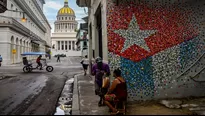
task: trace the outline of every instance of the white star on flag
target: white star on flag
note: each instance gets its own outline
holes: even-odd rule
[[[125,38],[124,46],[122,50],[120,51],[123,52],[127,49],[134,45],[134,44],[139,46],[147,51],[151,52],[150,51],[150,50],[146,43],[146,41],[144,39],[156,33],[158,31],[156,30],[140,30],[139,26],[137,22],[137,18],[136,20],[135,16],[134,14],[127,30],[120,29],[118,30],[113,31],[118,34],[124,38]]]

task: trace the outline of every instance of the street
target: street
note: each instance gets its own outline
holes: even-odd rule
[[[82,70],[80,62],[81,58],[79,57],[67,57],[65,58],[61,58],[61,63],[56,63],[56,58],[52,58],[52,60],[48,60],[48,65],[50,65],[54,67],[54,71],[50,73],[45,70],[45,67],[43,71],[37,70],[36,70],[31,73],[24,73],[22,69],[23,65],[22,64],[18,64],[9,66],[4,66],[0,67],[0,78],[2,74],[5,78],[0,79],[0,115],[26,115],[24,114],[30,115],[28,114],[37,115],[53,115],[55,112],[57,103],[65,84],[66,80],[73,78],[75,74],[82,72]]]

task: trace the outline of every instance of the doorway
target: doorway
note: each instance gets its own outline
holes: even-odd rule
[[[98,49],[99,55],[103,60],[103,50],[102,45],[103,47],[102,42],[102,19],[101,15],[102,17],[101,10],[101,6],[100,8],[101,4],[100,4],[97,9],[96,14],[96,21],[97,25],[96,23],[97,27],[96,25],[98,36]]]

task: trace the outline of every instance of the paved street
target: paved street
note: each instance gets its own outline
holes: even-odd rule
[[[23,68],[22,64],[18,64],[5,66],[0,67],[0,77],[1,77],[5,77],[0,79],[0,115],[9,115],[7,114],[15,115],[20,114],[47,115],[51,115],[55,113],[57,103],[61,93],[64,87],[65,83],[69,78],[73,78],[75,74],[82,72],[81,64],[79,63],[81,59],[80,57],[66,57],[68,58],[63,58],[61,59],[61,63],[56,63],[56,58],[52,58],[52,60],[48,60],[48,65],[50,65],[54,67],[54,71],[50,73],[45,70],[41,71],[37,70],[32,72],[33,73],[23,73],[22,67]]]

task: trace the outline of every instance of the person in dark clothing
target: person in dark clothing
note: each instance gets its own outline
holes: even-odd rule
[[[102,62],[102,59],[99,57],[97,57],[96,59],[96,63],[97,64],[93,65],[92,70],[92,75],[95,75],[95,94],[98,95],[99,95],[100,99],[99,103],[97,104],[100,106],[104,105],[103,104],[102,101],[103,103],[102,88],[103,80],[103,76],[106,76],[104,75],[105,73],[108,77],[110,74],[110,69],[108,64]]]
[[[58,55],[57,58],[57,62],[60,62],[60,55]]]
[[[0,66],[1,68],[1,64],[3,60],[2,56],[0,54]]]
[[[117,109],[112,106],[111,102],[113,102],[115,100],[126,101],[127,97],[127,92],[126,81],[122,78],[121,74],[121,70],[120,69],[116,69],[115,71],[114,69],[113,75],[115,78],[112,83],[112,84],[107,93],[104,97],[104,102],[112,111],[112,112],[117,114],[118,113],[120,112],[118,111],[117,110]]]
[[[42,56],[41,54],[37,59],[36,62],[38,64],[37,69],[40,65],[40,70],[44,70],[42,68],[42,64],[40,60],[41,60]]]

